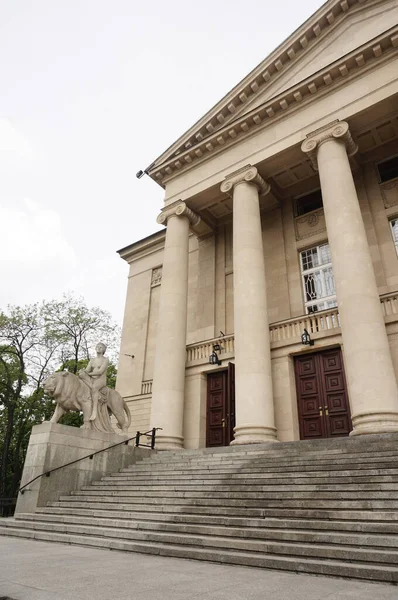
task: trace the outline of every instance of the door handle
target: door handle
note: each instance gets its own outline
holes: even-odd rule
[[[226,423],[224,417],[222,420],[222,427],[225,428],[226,427]]]
[[[319,409],[320,413],[319,411],[319,414],[321,417],[323,415],[322,406],[320,406]]]
[[[325,408],[325,413],[327,417],[329,415],[328,406],[323,407]]]

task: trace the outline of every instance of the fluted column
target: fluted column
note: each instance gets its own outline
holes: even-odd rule
[[[170,450],[183,448],[183,420],[185,376],[187,318],[189,231],[190,224],[197,224],[201,219],[182,202],[178,202],[164,209],[157,219],[158,223],[167,224],[167,229],[163,260],[162,279],[157,332],[151,407],[151,427],[161,427],[162,431],[157,431],[156,444],[157,450]]]
[[[398,431],[398,397],[396,380],[369,248],[348,156],[355,153],[357,148],[351,136],[347,122],[338,121],[309,135],[302,145],[302,150],[308,154],[319,172],[326,224],[334,274],[344,349],[345,367],[348,380],[353,427],[352,435]]]
[[[236,415],[235,444],[244,444],[276,441],[276,431],[274,423],[274,415],[269,332],[263,247],[259,202],[259,194],[268,193],[270,188],[259,175],[255,167],[248,166],[232,174],[221,185],[221,192],[233,194],[233,250],[235,355],[236,377],[235,381],[236,403],[235,411]]]

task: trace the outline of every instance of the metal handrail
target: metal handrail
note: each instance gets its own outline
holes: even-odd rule
[[[147,447],[153,450],[155,446],[156,431],[163,428],[152,428],[152,429],[144,433],[137,431],[135,436],[122,441],[118,443],[92,453],[83,457],[76,459],[65,464],[42,473],[31,480],[19,488],[17,492],[23,495],[28,490],[24,490],[27,486],[44,476],[49,477],[54,472],[79,462],[88,458],[91,459],[96,455],[109,450],[113,448],[124,444],[127,445],[130,441],[135,440],[135,447]],[[141,436],[147,436],[151,435],[151,444],[140,444],[140,440]]]

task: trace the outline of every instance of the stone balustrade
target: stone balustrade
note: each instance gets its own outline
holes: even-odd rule
[[[300,339],[305,328],[311,334],[333,329],[339,328],[340,324],[338,308],[333,308],[318,313],[314,313],[270,324],[270,336],[271,342],[278,342],[286,340]]]
[[[152,393],[152,384],[153,380],[151,379],[152,380],[142,381],[141,388],[141,395],[147,395]]]
[[[190,362],[196,360],[208,359],[213,350],[213,345],[218,344],[222,347],[221,354],[226,353],[234,353],[234,335],[230,334],[222,338],[215,338],[198,343],[191,344],[187,346],[187,362]]]
[[[386,294],[380,296],[381,306],[382,306],[382,310],[384,317],[389,317],[387,316],[398,314],[398,292],[395,292]]]
[[[310,334],[314,334],[339,329],[340,327],[340,320],[338,308],[337,307],[328,310],[301,316],[270,324],[270,337],[271,343],[280,343],[285,341],[288,343],[299,343],[304,327]],[[196,343],[187,345],[187,364],[197,361],[202,362],[207,362],[215,344],[219,344],[222,349],[218,354],[222,360],[224,355],[234,356],[235,348],[235,342],[234,333],[223,337],[214,338]],[[391,322],[391,315],[398,315],[398,291],[380,296],[380,300],[382,309],[383,316]],[[150,395],[152,392],[152,380],[142,381],[141,391],[141,395]]]

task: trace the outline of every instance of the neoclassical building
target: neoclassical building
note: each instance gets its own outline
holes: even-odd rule
[[[130,267],[117,387],[129,404],[133,418],[133,430],[159,426],[158,449],[194,448],[275,441],[290,441],[398,431],[398,80],[398,0],[328,0],[320,9],[189,130],[147,168],[146,173],[165,190],[164,205],[157,220],[166,228],[119,251]]]

